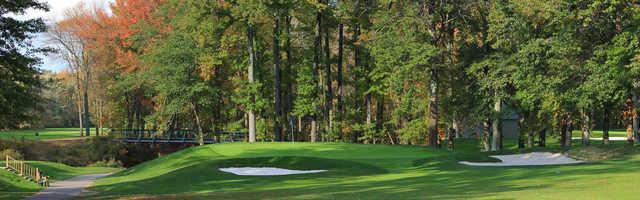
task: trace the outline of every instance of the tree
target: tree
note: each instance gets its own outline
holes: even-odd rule
[[[35,56],[40,52],[47,52],[48,49],[35,47],[30,42],[36,33],[44,32],[46,28],[42,19],[18,20],[11,16],[23,14],[28,9],[32,9],[48,11],[48,5],[34,0],[25,0],[21,1],[0,1],[0,33],[0,72],[0,129],[11,128],[17,128],[21,123],[33,120],[37,102],[41,100],[39,93],[42,86],[39,76],[40,72],[36,66],[41,60]]]
[[[90,137],[90,125],[89,94],[89,90],[92,77],[92,59],[88,48],[89,40],[80,36],[82,31],[87,29],[85,21],[92,19],[92,13],[84,7],[81,3],[77,7],[67,10],[66,19],[58,23],[50,29],[50,36],[54,43],[58,46],[59,52],[70,68],[76,77],[78,92],[78,99],[82,102],[82,106],[79,112],[82,111],[82,121],[81,123],[85,130],[84,135]]]

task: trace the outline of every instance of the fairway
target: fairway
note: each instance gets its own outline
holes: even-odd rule
[[[23,138],[27,140],[46,140],[63,139],[78,138],[80,137],[79,128],[47,128],[43,129],[32,129],[18,130],[0,131],[0,139],[3,140],[15,140],[13,139],[19,140]],[[96,134],[93,132],[96,129],[92,129],[92,134]],[[38,136],[35,134],[38,133]]]
[[[636,154],[618,159],[560,166],[528,167],[474,167],[457,164],[458,160],[492,161],[486,153],[476,153],[476,140],[460,140],[458,150],[453,152],[416,146],[369,145],[355,144],[319,144],[305,143],[217,144],[191,148],[131,168],[99,181],[92,190],[98,192],[93,198],[115,198],[125,196],[151,196],[158,199],[255,199],[258,195],[262,199],[466,199],[572,199],[584,196],[596,199],[619,198],[630,197],[635,191],[628,189],[635,187],[640,175],[637,171],[640,167],[640,155]],[[219,171],[219,167],[279,167],[301,170],[329,170],[325,173],[261,177],[239,176]],[[504,153],[517,151],[512,148]],[[631,147],[635,153],[638,147]]]

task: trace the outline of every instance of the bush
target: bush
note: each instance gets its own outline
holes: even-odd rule
[[[18,151],[13,149],[6,149],[0,152],[0,156],[2,156],[2,160],[4,160],[6,156],[7,155],[8,155],[13,158],[16,159],[20,160],[24,159],[23,155]]]
[[[123,166],[122,162],[119,161],[114,158],[108,158],[110,159],[99,161],[98,161],[87,166],[92,167],[106,167],[119,168],[123,167]]]

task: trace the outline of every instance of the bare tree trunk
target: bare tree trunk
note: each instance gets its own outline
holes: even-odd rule
[[[534,133],[534,127],[529,127],[527,130],[527,147],[529,148],[533,148],[535,140]],[[529,117],[533,117],[535,116],[531,116]]]
[[[483,123],[483,132],[481,137],[483,149],[483,151],[490,151],[491,149],[490,139],[491,135],[491,121],[492,120],[488,119]]]
[[[524,129],[524,125],[525,121],[524,116],[521,115],[519,120],[518,123],[519,130],[518,135],[518,148],[521,149],[525,148],[525,140],[523,131]]]
[[[76,75],[75,79],[76,77],[77,100],[78,112],[78,116],[80,131],[80,135],[81,137],[84,136],[83,127],[84,127],[83,118],[83,114],[82,99],[81,90],[82,92],[80,77],[80,72],[78,71],[76,71],[75,75]]]
[[[455,133],[455,138],[461,138],[463,137],[462,134],[460,120],[456,118],[458,117],[454,115],[453,119],[454,118],[452,122],[452,127]]]
[[[539,144],[538,142],[539,147],[545,147],[546,145],[546,133],[547,129],[548,128],[544,127],[539,131]]]
[[[638,111],[636,110],[640,108],[640,100],[636,92],[634,91],[632,91],[632,100],[633,106],[632,117],[633,123],[632,121],[633,130],[633,134],[635,142],[640,142],[640,131],[639,133],[640,125],[640,112],[636,112]]]
[[[379,132],[380,131],[383,129],[384,115],[384,105],[385,105],[384,101],[384,97],[380,96],[377,98],[376,105],[376,124],[376,128]]]
[[[325,119],[327,120],[325,126],[325,136],[333,131],[333,99],[331,69],[331,62],[330,57],[331,51],[330,46],[330,38],[329,29],[327,23],[323,26],[324,30],[325,35],[324,40],[324,50],[325,56],[324,60],[325,80]]]
[[[603,133],[602,138],[603,136],[603,144],[607,145],[608,143],[609,145],[609,115],[610,115],[608,106],[605,106],[603,113]],[[625,121],[627,121],[626,119]]]
[[[83,114],[82,100],[80,99],[82,99],[80,95],[78,95],[78,99],[79,98],[77,103],[78,109],[78,117],[80,129],[79,128],[81,137],[84,136],[84,132],[83,128],[84,126],[83,121],[83,117],[82,112]]]
[[[204,145],[204,142],[203,129],[200,122],[196,105],[192,102],[191,103],[192,108],[196,123],[198,130],[198,144],[200,145]]]
[[[436,69],[432,69],[431,72],[430,90],[429,113],[429,136],[428,138],[429,142],[429,146],[434,148],[438,148],[438,126],[437,128],[439,118],[437,105],[438,101],[438,93],[437,95],[438,87],[438,73]]]
[[[88,92],[86,88],[88,86],[85,86],[85,88],[83,92],[83,98],[84,116],[84,120],[83,120],[85,124],[84,129],[85,127],[85,134],[86,136],[90,136],[90,117],[88,97]]]
[[[571,147],[572,143],[572,133],[574,129],[574,125],[573,121],[571,117],[569,114],[567,122],[567,127],[566,138],[564,146],[567,147]]]
[[[102,110],[102,104],[100,100],[96,103],[98,104],[97,107],[98,116],[96,122],[97,120],[96,134],[96,136],[100,136],[102,127],[102,119],[103,115]]]
[[[317,123],[315,117],[312,117],[311,122],[311,132],[310,136],[311,142],[316,142],[317,140]]]
[[[250,85],[254,83],[255,76],[254,72],[256,59],[255,50],[253,45],[254,41],[254,29],[252,24],[248,24],[247,33],[247,46],[249,55],[248,74],[248,81]],[[252,143],[256,141],[256,117],[253,109],[255,102],[255,97],[252,92],[250,99],[251,99],[251,104],[248,109],[248,120],[249,138],[249,142]]]
[[[366,111],[366,124],[369,128],[371,126],[372,122],[372,101],[372,95],[367,93],[365,101]]]
[[[494,103],[494,111],[499,114],[495,116],[492,125],[492,129],[493,133],[492,134],[491,151],[498,151],[502,150],[502,141],[501,143],[502,138],[501,123],[501,119],[500,114],[502,110],[501,105],[502,103],[500,99],[496,99]]]
[[[563,116],[561,120],[560,121],[560,146],[563,148],[567,147],[566,146],[567,134],[566,134],[568,130],[568,120],[566,116]]]
[[[322,27],[322,14],[319,10],[316,14],[316,22],[314,44],[314,52],[313,63],[314,79],[319,78],[320,66],[321,43],[322,37],[321,39]],[[310,138],[311,142],[317,142],[317,117],[314,113],[311,117],[311,129]],[[317,92],[320,87],[318,87],[322,84],[318,82],[316,86],[316,91],[314,96],[318,97],[319,96]],[[321,0],[318,0],[318,3],[322,3]]]
[[[589,145],[590,141],[591,127],[591,118],[590,113],[586,111],[582,111],[582,119],[583,117],[582,126],[582,142],[583,146],[585,146]]]
[[[338,50],[337,71],[337,100],[338,112],[337,116],[339,120],[342,120],[342,116],[344,111],[344,106],[342,101],[343,91],[343,56],[344,33],[344,26],[341,22],[339,25],[339,31]]]
[[[282,141],[281,124],[281,119],[282,113],[281,109],[280,78],[280,56],[279,39],[280,35],[279,24],[279,13],[274,17],[273,32],[273,41],[272,45],[273,49],[273,58],[274,66],[273,64],[274,87],[274,131],[275,141]]]
[[[291,113],[293,108],[293,82],[295,75],[292,69],[293,57],[292,59],[291,40],[291,22],[292,16],[287,15],[285,19],[286,27],[286,32],[285,49],[286,57],[287,61],[285,70],[287,74],[286,99],[286,109],[285,107],[287,121],[290,125],[288,130],[291,136],[291,140],[294,141],[295,126],[293,122],[294,119]]]

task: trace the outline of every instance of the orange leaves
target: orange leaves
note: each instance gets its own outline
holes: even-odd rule
[[[162,25],[161,20],[153,16],[153,12],[164,0],[117,0],[110,5],[111,13],[101,8],[90,9],[81,4],[72,10],[69,10],[65,19],[57,24],[58,28],[77,36],[82,42],[84,47],[91,55],[94,68],[103,68],[109,65],[116,65],[115,69],[128,73],[136,71],[141,68],[141,62],[139,59],[139,55],[143,49],[135,47],[132,37],[136,34],[142,31],[142,26],[138,26],[139,23],[145,22],[162,30],[169,30],[167,25]]]

